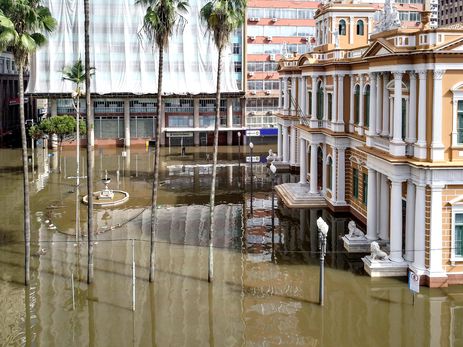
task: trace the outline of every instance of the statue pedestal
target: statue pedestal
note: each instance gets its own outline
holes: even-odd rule
[[[402,262],[393,262],[389,260],[372,260],[370,254],[369,256],[363,257],[362,260],[364,264],[364,268],[367,273],[372,277],[398,277],[407,276],[408,272],[408,263],[404,261]]]
[[[114,197],[114,192],[112,190],[106,189],[101,191],[98,197],[99,200],[112,200]]]
[[[350,236],[347,234],[342,237],[344,248],[350,253],[370,253],[370,245],[373,240],[369,240],[364,236]],[[388,242],[383,240],[376,240],[380,246],[384,246],[388,245]]]

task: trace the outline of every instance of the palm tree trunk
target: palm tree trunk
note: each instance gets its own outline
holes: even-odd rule
[[[150,264],[149,281],[154,282],[154,276],[155,266],[154,262],[155,254],[155,236],[157,220],[157,200],[159,181],[160,144],[161,130],[162,93],[163,67],[164,46],[160,45],[159,50],[159,57],[157,99],[157,111],[155,141],[155,148],[154,171],[152,193],[151,220],[150,253]]]
[[[212,282],[213,278],[213,246],[214,224],[215,191],[216,185],[217,158],[218,154],[219,125],[220,123],[220,99],[221,91],[220,87],[222,67],[222,50],[223,52],[222,45],[219,49],[218,62],[217,78],[216,95],[216,114],[214,130],[214,149],[213,156],[212,179],[210,197],[210,220],[209,243],[209,250],[208,273],[208,282]]]
[[[80,222],[80,99],[78,96],[77,100],[76,111],[77,115],[76,120],[76,195],[75,199],[76,205],[76,225],[75,223],[76,240],[77,246],[79,246]]]
[[[85,75],[86,109],[87,135],[87,185],[88,203],[87,207],[88,221],[88,226],[87,230],[88,236],[88,255],[87,278],[87,283],[92,284],[94,276],[93,261],[93,231],[94,227],[93,214],[93,177],[94,161],[92,137],[93,135],[93,118],[91,114],[90,76],[90,69],[89,24],[89,0],[84,0],[84,14],[85,18],[84,22],[85,40]]]
[[[27,143],[25,123],[24,94],[24,77],[23,73],[24,67],[24,61],[19,61],[19,96],[20,100],[19,104],[22,147],[23,175],[24,210],[24,230],[25,252],[25,260],[24,264],[25,272],[25,286],[28,286],[30,282],[30,215],[29,188],[28,157],[27,147]]]

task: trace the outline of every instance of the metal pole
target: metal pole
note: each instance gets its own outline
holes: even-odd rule
[[[135,302],[136,296],[135,298],[136,293],[135,280],[136,280],[135,263],[135,256],[134,239],[132,239],[132,311],[135,311]]]
[[[250,196],[250,209],[251,217],[253,214],[253,149],[251,146],[250,150],[251,162],[251,179]]]
[[[74,311],[75,309],[75,298],[74,281],[74,275],[72,271],[71,276],[71,280],[72,296],[72,305]]]
[[[275,260],[275,252],[274,235],[274,231],[275,225],[274,221],[275,217],[274,202],[274,185],[275,175],[272,171],[271,175],[271,179],[272,199],[272,207],[271,205],[272,211],[272,216],[271,220],[272,224],[272,262],[276,261]]]
[[[326,246],[326,239],[322,232],[319,232],[320,244],[320,277],[319,298],[319,302],[322,307],[324,304],[324,262]]]

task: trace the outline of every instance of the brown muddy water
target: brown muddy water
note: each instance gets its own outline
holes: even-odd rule
[[[208,158],[211,147],[187,148],[186,156],[180,156],[180,148],[163,149],[159,219],[156,247],[156,272],[154,284],[148,282],[151,170],[154,154],[145,148],[133,149],[123,155],[120,149],[95,149],[96,190],[102,188],[101,180],[106,169],[112,181],[109,187],[130,192],[130,201],[118,207],[96,209],[95,283],[89,288],[86,283],[86,237],[78,247],[75,242],[75,204],[74,188],[75,156],[73,150],[65,151],[61,160],[50,151],[38,149],[34,157],[35,169],[31,178],[32,232],[32,277],[30,289],[23,286],[22,200],[20,151],[0,149],[0,346],[360,346],[463,346],[463,290],[461,286],[431,290],[423,287],[414,300],[404,279],[372,279],[364,273],[359,255],[346,255],[339,237],[345,233],[349,215],[332,215],[328,210],[290,210],[281,205],[276,208],[273,246],[271,227],[271,183],[265,166],[257,163],[254,168],[252,217],[250,210],[250,168],[244,164],[245,146],[241,150],[241,163],[237,148],[221,148],[219,159],[214,257],[215,281],[209,286],[207,278],[208,207],[211,167]],[[326,264],[325,307],[318,306],[319,253],[315,219],[322,215],[330,226]],[[132,248],[130,239],[135,239],[136,281],[135,311],[132,311]],[[278,174],[277,182],[299,181],[296,175]],[[255,152],[264,155],[268,147],[256,147]],[[85,231],[85,220],[80,225]],[[82,217],[86,210],[82,204]]]

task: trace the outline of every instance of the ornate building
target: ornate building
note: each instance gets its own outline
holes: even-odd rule
[[[300,184],[277,188],[286,204],[297,206],[327,205],[331,210],[351,212],[366,229],[365,236],[344,236],[344,247],[350,252],[369,252],[371,242],[375,240],[389,253],[387,260],[377,261],[364,257],[365,270],[372,276],[405,276],[409,268],[422,275],[422,282],[432,287],[463,283],[463,64],[463,29],[430,28],[430,12],[423,12],[420,25],[413,29],[403,29],[396,11],[387,0],[381,15],[376,15],[374,5],[340,2],[323,3],[315,15],[317,44],[312,52],[279,61],[282,95],[278,120],[278,155],[293,168],[300,168]]]

